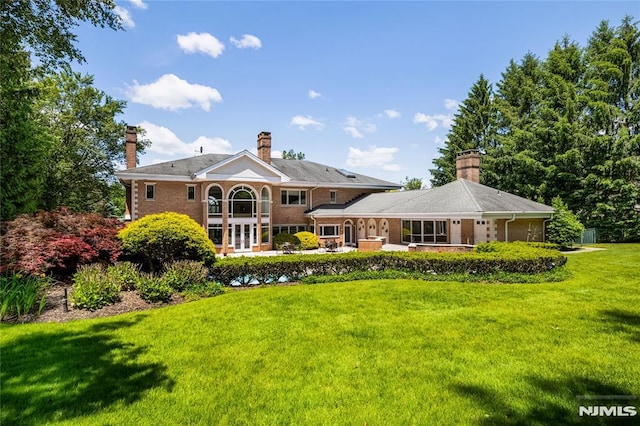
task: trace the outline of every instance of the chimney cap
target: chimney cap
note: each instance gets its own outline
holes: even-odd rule
[[[480,151],[477,149],[470,149],[462,151],[461,151],[456,154],[456,157],[458,157],[466,155],[471,155],[475,154],[476,155],[480,155]]]
[[[258,137],[266,136],[270,136],[269,137],[271,136],[271,132],[265,131],[259,132]]]

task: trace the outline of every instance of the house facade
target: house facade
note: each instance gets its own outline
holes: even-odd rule
[[[127,169],[115,173],[126,188],[127,220],[135,220],[149,214],[171,211],[187,214],[205,228],[219,252],[263,251],[273,249],[273,237],[281,232],[312,231],[322,240],[334,240],[343,245],[357,246],[359,241],[377,236],[392,244],[476,244],[482,241],[543,240],[545,223],[554,212],[551,207],[479,184],[480,155],[471,151],[458,156],[458,180],[438,188],[412,191],[396,191],[401,187],[397,184],[311,161],[271,158],[271,133],[262,131],[257,138],[257,156],[245,150],[233,155],[209,154],[143,167],[136,167],[136,128],[127,127]]]

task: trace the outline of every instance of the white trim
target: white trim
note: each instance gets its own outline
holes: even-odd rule
[[[179,175],[163,175],[159,174],[137,173],[116,172],[116,176],[122,181],[130,180],[146,180],[150,179],[158,181],[166,181],[189,182],[194,182],[195,180],[189,176]]]
[[[222,167],[242,157],[246,157],[257,163],[262,167],[266,168],[273,173],[280,177],[281,181],[286,182],[290,181],[290,177],[286,175],[271,165],[265,162],[247,150],[243,150],[219,162],[209,166],[194,173],[193,178],[205,179],[207,178],[207,174],[218,168]],[[270,179],[265,176],[265,180]],[[218,180],[218,176],[216,176],[216,180]]]
[[[156,199],[156,182],[146,182],[144,183],[145,187],[145,201],[155,201]],[[153,197],[151,198],[148,197],[148,188],[151,187],[153,188]]]
[[[319,224],[318,227],[318,235],[320,238],[324,238],[341,237],[340,230],[341,225],[339,224]],[[337,234],[329,235],[322,235],[320,230],[324,227],[335,227],[338,232]]]

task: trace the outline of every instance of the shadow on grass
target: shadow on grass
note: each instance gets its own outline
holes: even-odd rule
[[[579,405],[628,405],[628,401],[598,400],[595,396],[610,395],[629,395],[628,391],[599,381],[586,378],[573,378],[566,380],[552,380],[533,377],[524,380],[535,390],[527,395],[515,395],[511,398],[505,398],[502,394],[478,385],[456,385],[452,388],[458,393],[475,401],[485,412],[484,417],[478,420],[478,424],[485,425],[619,425],[626,425],[637,424],[637,418],[613,417],[580,417],[578,409]],[[585,396],[595,397],[592,399],[578,399]],[[529,408],[521,408],[524,404]]]
[[[145,315],[138,315],[134,319],[97,324],[80,332],[62,329],[52,332],[36,332],[7,342],[2,349],[2,367],[0,373],[2,388],[1,424],[12,424],[33,425],[76,418],[105,410],[114,404],[130,404],[142,397],[146,391],[159,387],[171,391],[174,383],[168,375],[166,366],[156,362],[145,362],[140,359],[147,349],[120,341],[112,334],[115,330],[129,327],[142,320]]]
[[[640,314],[617,309],[613,310],[607,310],[602,312],[605,316],[610,325],[614,331],[620,332],[620,331],[628,335],[633,342],[640,342]]]

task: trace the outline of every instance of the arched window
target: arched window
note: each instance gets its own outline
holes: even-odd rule
[[[232,190],[229,197],[229,213],[230,217],[238,218],[255,217],[257,216],[256,203],[256,197],[254,191],[250,187],[244,186],[239,186]]]
[[[377,236],[377,230],[376,221],[373,219],[369,219],[367,227],[367,236]]]
[[[262,188],[261,195],[261,215],[264,219],[264,217],[269,217],[270,211],[270,196],[268,188],[266,186]]]
[[[208,217],[222,217],[222,205],[223,197],[221,188],[217,186],[212,186],[208,192],[208,198],[207,202],[208,206]]]

